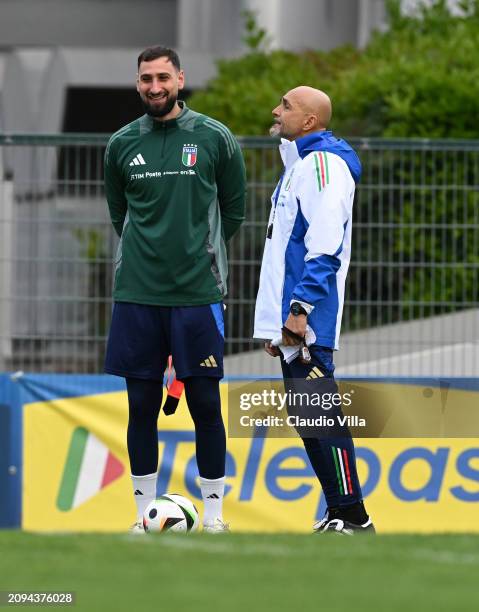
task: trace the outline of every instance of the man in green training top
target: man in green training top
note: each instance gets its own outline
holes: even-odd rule
[[[150,47],[138,56],[137,89],[146,113],[111,136],[105,155],[105,188],[112,223],[120,239],[115,265],[114,305],[105,366],[105,372],[125,377],[129,404],[127,441],[137,513],[134,531],[141,532],[144,509],[156,496],[158,457],[157,421],[162,400],[164,372],[169,354],[173,357],[177,378],[184,382],[187,402],[195,426],[197,459],[204,510],[203,526],[206,531],[219,532],[227,530],[222,515],[225,466],[226,440],[220,405],[219,381],[223,376],[224,327],[222,302],[226,294],[227,265],[225,244],[238,229],[244,218],[246,180],[243,158],[238,144],[228,128],[211,118],[188,109],[177,97],[184,84],[184,76],[177,54],[168,47]]]

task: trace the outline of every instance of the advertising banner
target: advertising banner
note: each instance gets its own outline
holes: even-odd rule
[[[29,380],[29,393],[23,406],[23,499],[22,528],[36,531],[125,531],[136,518],[126,448],[127,398],[121,380],[113,377],[92,377],[91,392],[86,392],[88,377],[82,377],[82,384],[75,386],[73,377],[59,376],[35,394],[35,381]],[[379,532],[479,532],[477,513],[479,507],[479,439],[435,437],[423,438],[395,438],[361,438],[356,440],[358,469],[368,510]],[[234,531],[309,532],[313,522],[324,515],[325,505],[319,485],[310,466],[300,439],[271,437],[265,432],[264,437],[227,438],[225,517]],[[195,455],[194,432],[186,404],[183,397],[176,413],[171,416],[160,415],[158,437],[160,451],[157,493],[174,492],[189,496],[202,512]],[[395,385],[398,398],[404,394],[414,395],[414,390],[403,384]],[[224,416],[227,421],[227,382],[221,388]]]

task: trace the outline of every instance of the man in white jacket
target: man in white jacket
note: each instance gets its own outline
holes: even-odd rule
[[[334,378],[333,349],[337,351],[343,306],[345,281],[349,264],[351,247],[352,209],[356,183],[360,181],[361,165],[355,152],[344,140],[338,139],[327,129],[331,116],[331,101],[325,92],[302,85],[288,92],[273,111],[274,122],[270,134],[281,137],[280,153],[284,164],[284,172],[273,194],[256,304],[254,337],[265,340],[265,351],[272,356],[279,356],[287,389],[294,388],[294,381],[302,381],[313,390],[321,382],[323,391],[336,389]],[[316,533],[334,531],[350,535],[357,532],[374,532],[374,527],[364,507],[356,467],[354,446],[349,431],[343,427],[312,434],[298,430],[313,468],[322,486],[328,507],[325,518],[314,525]],[[342,414],[339,408],[329,414],[335,416]]]

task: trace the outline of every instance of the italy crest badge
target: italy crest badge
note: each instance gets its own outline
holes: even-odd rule
[[[183,145],[182,157],[182,161],[183,165],[187,167],[191,167],[196,164],[197,156],[197,145],[189,144],[185,144],[187,145]]]

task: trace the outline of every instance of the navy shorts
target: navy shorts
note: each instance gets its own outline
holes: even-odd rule
[[[209,305],[181,307],[169,307],[117,302],[114,305],[105,361],[105,372],[119,376],[162,381],[167,363],[168,356],[172,355],[177,378],[181,380],[188,377],[206,376],[216,378],[223,378],[224,330],[223,303],[217,303]]]

